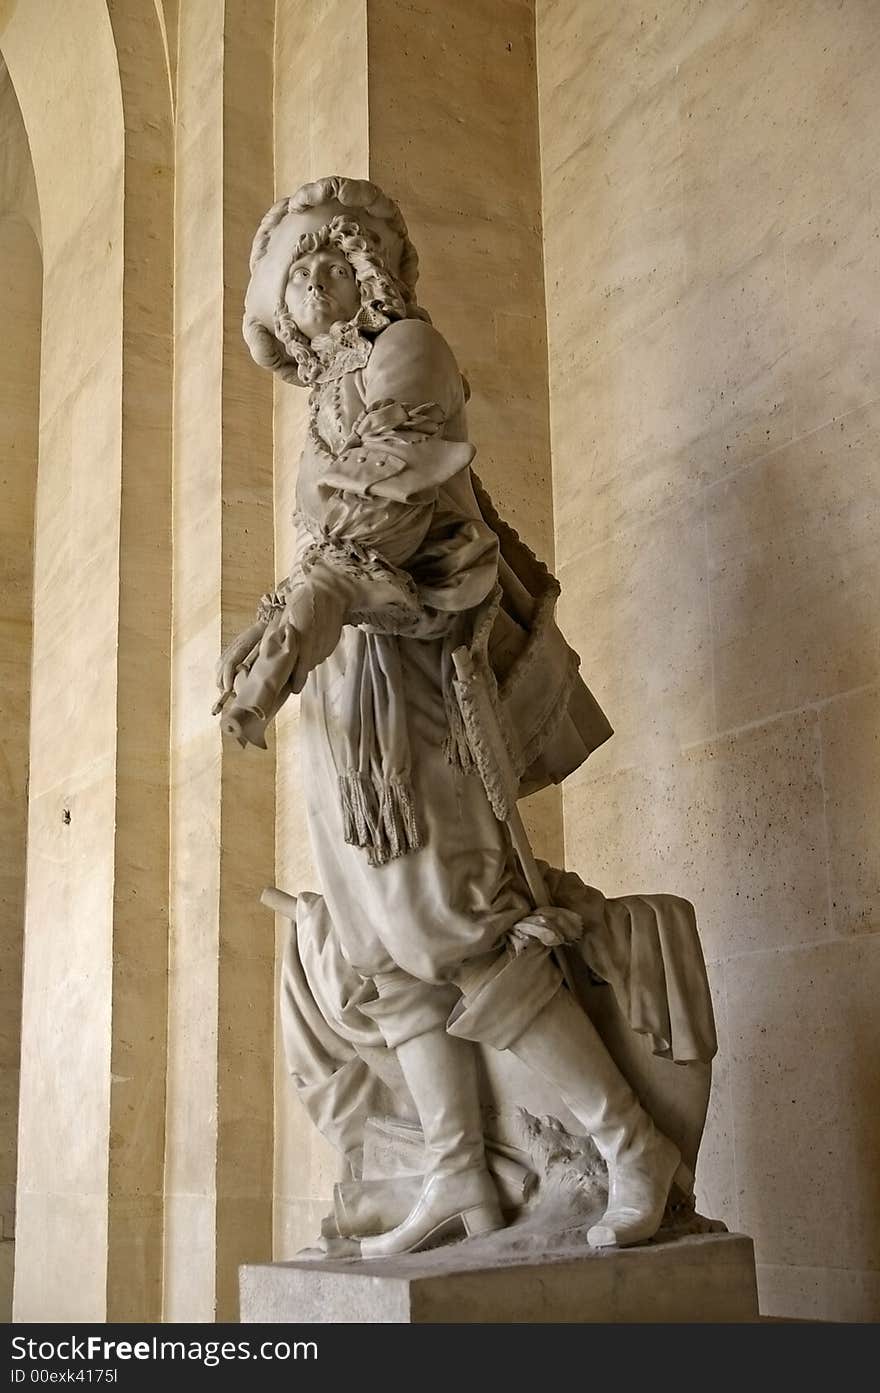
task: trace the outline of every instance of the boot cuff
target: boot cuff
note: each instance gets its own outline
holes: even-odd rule
[[[562,984],[561,972],[552,958],[550,949],[536,942],[514,956],[498,959],[498,971],[472,993],[463,996],[450,1015],[446,1028],[449,1034],[502,1049],[508,1048],[555,995]]]

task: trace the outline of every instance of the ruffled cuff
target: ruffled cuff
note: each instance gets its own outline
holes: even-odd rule
[[[324,488],[337,489],[363,498],[372,497],[405,503],[423,500],[472,462],[476,449],[470,442],[447,439],[442,434],[445,418],[441,409],[434,401],[411,406],[387,399],[371,405],[354,423],[346,445],[339,454],[332,454],[318,437],[313,439],[324,459],[320,482]]]
[[[257,607],[256,618],[257,622],[266,624],[278,613],[285,609],[291,583],[289,578],[285,578],[277,587],[261,596]]]
[[[424,606],[413,576],[389,563],[375,551],[351,542],[342,542],[326,536],[312,542],[299,561],[305,583],[344,584],[348,607],[346,622],[377,632],[424,639],[443,636],[450,628],[453,617]]]

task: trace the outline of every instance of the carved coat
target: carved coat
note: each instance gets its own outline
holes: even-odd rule
[[[328,907],[347,956],[361,974],[372,977],[400,969],[426,982],[445,982],[463,960],[491,951],[531,907],[504,827],[493,814],[483,785],[488,773],[463,728],[452,685],[452,650],[464,643],[483,665],[495,695],[521,795],[562,780],[611,734],[610,725],[578,675],[578,659],[553,622],[558,583],[501,518],[470,468],[475,449],[467,440],[464,387],[454,357],[440,334],[420,319],[390,324],[365,351],[337,355],[312,393],[310,430],[297,482],[297,557],[291,576],[260,605],[266,628],[256,659],[235,683],[235,704],[266,721],[289,694],[298,640],[293,622],[343,624],[335,648],[309,675],[302,692],[300,731],[303,783],[314,855]]]

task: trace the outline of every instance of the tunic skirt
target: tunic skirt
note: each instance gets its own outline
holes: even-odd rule
[[[371,865],[363,848],[345,843],[338,782],[341,771],[335,768],[333,728],[341,718],[345,666],[352,660],[354,646],[366,640],[358,628],[346,627],[337,649],[310,676],[302,693],[300,735],[304,794],[315,863],[325,899],[345,955],[365,978],[400,969],[423,982],[447,983],[464,962],[493,950],[531,907],[506,827],[495,818],[479,776],[450,763],[444,751],[447,726],[441,679],[442,640],[398,639],[411,758],[411,780],[423,846],[379,865]]]

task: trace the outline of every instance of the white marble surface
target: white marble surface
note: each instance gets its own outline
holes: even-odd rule
[[[426,1323],[653,1323],[748,1322],[758,1318],[752,1241],[738,1234],[693,1237],[576,1257],[569,1252],[536,1252],[515,1262],[493,1260],[490,1240],[472,1240],[456,1247],[410,1257],[362,1262],[296,1262],[241,1268],[241,1322],[246,1323],[279,1322]]]

